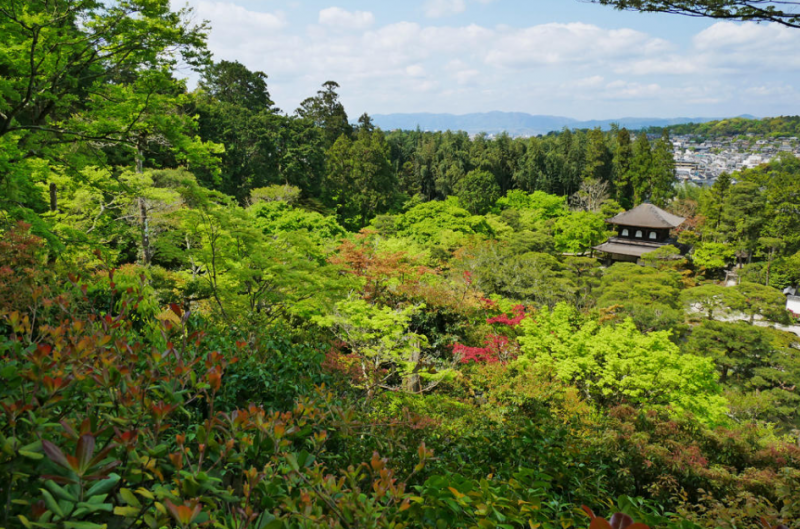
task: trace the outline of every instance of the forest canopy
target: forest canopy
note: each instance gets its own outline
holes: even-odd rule
[[[266,75],[235,61],[213,61],[205,44],[211,29],[164,0],[9,2],[0,7],[0,430],[0,525],[10,528],[199,527],[239,528],[578,527],[798,527],[800,346],[782,289],[800,284],[800,159],[784,153],[763,165],[720,177],[708,188],[676,184],[671,135],[683,131],[573,130],[532,138],[379,129],[367,114],[352,120],[331,80],[289,113],[275,107]],[[594,248],[617,232],[606,219],[647,202],[685,219],[665,244],[636,263],[611,263]],[[697,134],[785,134],[796,118],[694,125]],[[175,76],[176,67],[191,68],[200,80],[194,89]]]

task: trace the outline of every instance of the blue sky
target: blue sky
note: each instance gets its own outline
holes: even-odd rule
[[[216,59],[237,60],[268,75],[270,91],[278,106],[289,112],[327,80],[337,80],[347,112],[353,119],[362,113],[429,112],[467,113],[497,110],[568,116],[579,119],[604,119],[626,117],[733,116],[747,113],[762,116],[800,114],[800,30],[765,24],[723,22],[677,16],[621,12],[579,0],[440,0],[368,1],[188,0],[199,18],[208,19],[213,27],[209,45]],[[176,6],[187,4],[186,0],[173,0]]]

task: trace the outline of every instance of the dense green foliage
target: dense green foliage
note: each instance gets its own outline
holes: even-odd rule
[[[800,453],[796,441],[800,351],[797,337],[776,326],[791,323],[780,288],[800,281],[799,161],[787,155],[703,189],[675,188],[668,136],[577,130],[531,139],[378,130],[366,114],[352,125],[331,81],[290,116],[273,106],[265,75],[233,62],[210,63],[205,47],[206,28],[191,26],[189,12],[172,12],[166,0],[12,2],[0,8],[0,267],[0,526],[11,528],[72,529],[188,527],[244,528],[631,527],[631,518],[655,528],[752,527],[760,520],[800,527]],[[603,266],[591,249],[611,233],[604,219],[647,199],[687,218],[675,242],[633,263]],[[202,81],[193,93],[171,76],[178,57],[197,69]],[[736,263],[736,286],[716,282]],[[621,511],[608,522],[593,515]]]
[[[692,134],[701,137],[728,137],[752,135],[759,137],[800,137],[800,116],[781,116],[779,117],[759,119],[735,118],[696,124],[694,123],[669,126],[669,131],[674,134]],[[655,133],[657,129],[650,131]]]

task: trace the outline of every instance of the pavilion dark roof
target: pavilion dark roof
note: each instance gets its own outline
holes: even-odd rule
[[[596,250],[607,253],[633,256],[638,257],[663,247],[664,243],[653,243],[645,241],[637,241],[615,237],[612,238],[600,245],[592,248]]]
[[[669,213],[651,204],[641,204],[633,209],[619,214],[614,217],[606,220],[607,222],[618,225],[649,228],[675,228],[681,225],[685,221],[685,217],[680,217]]]

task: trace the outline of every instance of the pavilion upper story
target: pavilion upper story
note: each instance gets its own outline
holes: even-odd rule
[[[615,226],[617,234],[601,245],[594,247],[597,251],[606,253],[611,260],[635,262],[644,254],[675,242],[670,236],[670,232],[681,225],[686,219],[667,212],[651,204],[641,204],[633,209],[619,214],[605,221]]]

